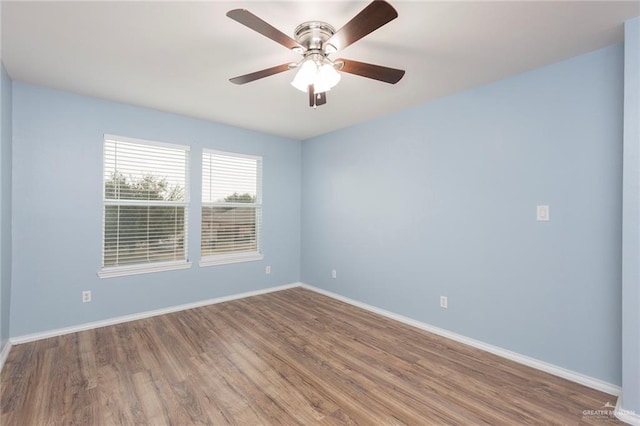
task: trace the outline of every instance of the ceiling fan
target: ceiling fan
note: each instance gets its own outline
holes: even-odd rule
[[[328,56],[350,45],[396,18],[398,14],[390,4],[383,0],[374,0],[339,30],[324,22],[318,21],[309,21],[301,24],[294,30],[294,39],[288,36],[247,10],[243,9],[230,10],[226,15],[230,18],[298,53],[302,54],[303,59],[297,63],[291,63],[279,65],[229,79],[234,84],[244,84],[292,69],[298,69],[295,77],[291,84],[300,90],[308,93],[309,105],[314,108],[326,103],[326,92],[336,85],[340,79],[339,71],[357,75],[393,84],[397,83],[405,74],[403,70],[345,59],[330,60]]]

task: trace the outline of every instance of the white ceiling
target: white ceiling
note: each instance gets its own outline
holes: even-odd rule
[[[224,16],[229,9],[246,8],[290,36],[302,21],[324,20],[338,29],[369,3],[336,1],[310,2],[181,2],[28,2],[2,2],[2,61],[13,80],[185,115],[297,139],[305,139],[480,85],[622,41],[624,20],[640,15],[640,1],[589,1],[411,2],[391,0],[400,17],[333,56],[405,69],[406,75],[396,86],[344,73],[340,84],[327,94],[328,103],[314,110],[308,107],[307,96],[290,86],[294,70],[240,86],[228,82],[231,77],[298,60],[301,56]]]

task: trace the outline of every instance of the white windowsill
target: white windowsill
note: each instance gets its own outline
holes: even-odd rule
[[[202,258],[199,262],[199,266],[202,267],[218,265],[263,260],[264,256],[260,253],[255,252],[251,253],[246,253],[232,254],[211,256]]]
[[[126,276],[140,274],[174,270],[191,268],[192,263],[187,261],[175,261],[173,262],[164,262],[151,264],[111,267],[103,268],[97,272],[98,277],[102,278],[106,278]]]

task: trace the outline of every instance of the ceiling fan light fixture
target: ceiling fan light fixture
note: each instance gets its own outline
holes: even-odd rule
[[[316,63],[312,60],[304,60],[291,83],[295,88],[306,93],[308,86],[314,84],[318,70]]]
[[[328,61],[319,67],[314,84],[315,91],[319,93],[325,92],[329,90],[337,85],[341,78],[340,74],[336,70],[333,65],[333,64]]]
[[[320,62],[313,58],[306,58],[301,64],[292,82],[292,86],[301,91],[306,93],[310,85],[313,85],[315,93],[320,93],[328,91],[337,85],[341,78],[340,74],[336,70],[333,63],[326,58]]]

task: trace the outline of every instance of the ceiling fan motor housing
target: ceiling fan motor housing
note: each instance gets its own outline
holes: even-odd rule
[[[295,29],[294,37],[297,42],[305,48],[306,52],[315,53],[325,53],[327,47],[325,44],[333,35],[335,33],[335,29],[330,25],[321,21],[309,21],[301,24]]]

